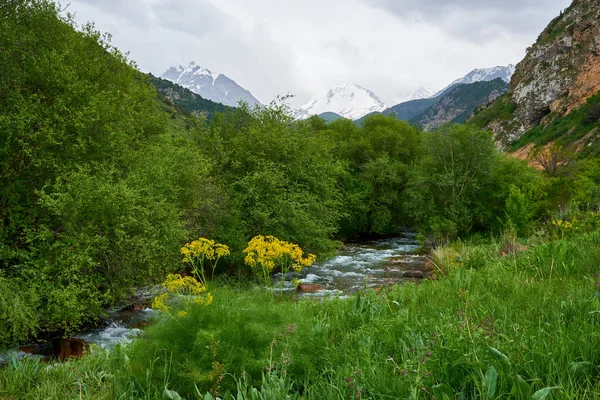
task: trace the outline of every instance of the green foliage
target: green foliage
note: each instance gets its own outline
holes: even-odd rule
[[[586,135],[596,128],[600,126],[600,95],[596,95],[591,97],[587,100],[586,104],[571,112],[565,116],[552,119],[548,124],[536,126],[511,145],[513,151],[531,143],[538,145],[543,145],[554,141],[560,145],[565,147],[569,145],[581,145],[580,158],[590,157],[600,154],[600,146],[595,134],[588,138]],[[588,140],[583,140],[586,136]]]
[[[475,230],[489,229],[503,217],[510,186],[513,182],[520,186],[534,178],[524,165],[507,160],[497,152],[489,133],[467,125],[447,125],[433,132],[423,133],[421,149],[422,155],[415,168],[411,173],[410,184],[407,191],[407,206],[416,223],[435,237],[441,239],[446,236],[453,237]],[[514,171],[523,175],[513,175]]]
[[[202,224],[204,219],[196,214],[212,202],[212,186],[205,185],[210,165],[197,150],[190,150],[184,136],[167,133],[167,117],[155,106],[155,91],[138,71],[91,26],[84,26],[77,32],[70,17],[60,17],[55,4],[44,0],[20,1],[19,6],[7,9],[0,23],[0,65],[3,75],[0,91],[0,169],[0,279],[7,282],[9,293],[17,293],[16,313],[0,312],[0,326],[5,326],[0,346],[20,340],[39,329],[71,330],[97,317],[106,306],[128,294],[133,286],[161,280],[165,272],[177,265],[177,251],[189,228]]]
[[[337,179],[343,168],[330,152],[331,145],[326,138],[311,131],[312,122],[298,123],[288,115],[288,108],[282,104],[273,103],[269,107],[252,109],[242,108],[226,115],[218,115],[208,128],[200,128],[196,133],[198,142],[205,153],[216,161],[219,183],[225,187],[230,202],[228,222],[230,233],[217,233],[217,237],[222,241],[229,244],[239,257],[249,238],[260,234],[276,236],[298,244],[312,252],[332,251],[336,244],[331,240],[341,214]]]
[[[507,223],[515,228],[518,234],[522,235],[526,233],[528,228],[531,223],[531,219],[534,214],[534,212],[531,200],[515,185],[511,185],[509,189],[509,194],[506,203],[506,211]]]
[[[509,95],[505,94],[491,104],[475,110],[474,116],[469,121],[469,123],[483,129],[488,127],[491,122],[496,121],[509,121],[513,119],[516,108],[516,103],[510,99]]]
[[[476,269],[469,270],[470,261],[461,255],[447,277],[437,280],[360,293],[351,298],[319,302],[275,298],[240,284],[215,285],[215,302],[207,307],[190,307],[185,317],[160,319],[129,349],[127,358],[119,351],[110,354],[94,353],[88,358],[46,369],[25,360],[0,371],[0,395],[16,398],[60,398],[79,397],[80,386],[83,398],[112,397],[158,399],[168,390],[170,395],[185,398],[207,398],[206,393],[228,398],[227,393],[245,393],[246,398],[263,398],[259,394],[303,399],[414,397],[437,398],[549,398],[550,393],[564,399],[594,399],[600,395],[598,352],[600,347],[598,278],[593,279],[600,261],[600,233],[594,232],[569,239],[538,244],[529,241],[529,251],[507,257],[498,257],[500,242],[458,243],[458,253],[471,254],[474,247],[485,253]],[[220,376],[219,389],[216,393],[213,384]]]
[[[340,233],[344,238],[364,234],[384,234],[397,231],[398,227],[406,223],[406,215],[402,205],[402,194],[408,183],[408,175],[411,165],[418,156],[419,144],[419,131],[405,122],[381,115],[374,115],[365,119],[361,128],[346,120],[339,120],[329,125],[327,130],[319,133],[336,144],[332,151],[345,168],[340,177],[345,216],[341,223]]]

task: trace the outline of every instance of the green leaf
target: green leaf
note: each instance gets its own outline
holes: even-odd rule
[[[435,399],[436,400],[452,400],[454,397],[454,390],[449,386],[445,384],[439,384],[432,387]]]
[[[213,400],[213,396],[210,393],[206,393],[205,397],[204,395],[204,400]]]
[[[488,348],[492,354],[500,364],[502,368],[503,372],[509,374],[511,371],[512,367],[509,358],[498,350],[492,347]]]
[[[183,400],[181,396],[176,392],[168,389],[165,387],[163,394],[163,398],[169,400]]]
[[[511,392],[511,394],[517,398],[522,399],[531,399],[531,389],[530,385],[526,382],[524,378],[517,374],[515,378]]]
[[[196,384],[194,384],[194,390],[195,394],[198,399],[201,399],[203,396]]]
[[[569,366],[569,372],[573,375],[578,376],[582,376],[582,375],[586,376],[590,374],[592,370],[592,364],[589,362],[581,361],[583,362],[572,362]]]
[[[542,389],[535,392],[531,398],[531,400],[542,400],[547,398],[551,398],[551,391],[555,389],[560,389],[560,387],[556,386],[552,387],[547,387]]]
[[[487,399],[492,399],[496,392],[496,386],[497,382],[498,374],[495,368],[492,365],[487,371],[484,379],[485,395]]]

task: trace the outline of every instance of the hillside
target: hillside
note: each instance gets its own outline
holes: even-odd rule
[[[464,123],[477,107],[490,103],[508,91],[508,84],[500,78],[492,81],[484,81],[463,85],[459,85],[451,89],[425,111],[411,119],[411,122],[422,127],[426,130],[432,130],[446,123]]]
[[[328,122],[332,122],[341,118],[343,118],[343,117],[335,113],[331,112],[327,112],[323,113],[318,115],[318,116]]]
[[[199,95],[183,87],[168,80],[156,77],[149,73],[150,82],[157,90],[162,101],[168,105],[172,105],[176,111],[185,115],[204,115],[208,121],[218,112],[223,112],[233,109],[231,107],[205,99]]]
[[[261,106],[261,103],[253,96],[251,92],[241,86],[232,79],[225,75],[217,72],[212,71],[198,65],[193,61],[186,65],[173,66],[166,71],[161,77],[188,89],[206,99],[232,107],[236,107],[240,101],[252,106]]]
[[[526,57],[517,66],[512,79],[509,94],[484,110],[471,121],[479,126],[491,129],[497,142],[507,149],[526,135],[532,142],[547,135],[539,133],[560,123],[559,121],[584,105],[589,99],[600,91],[600,4],[595,0],[575,0],[567,10],[551,22],[538,38],[537,42],[529,48]],[[538,133],[528,134],[535,128]],[[518,142],[522,144],[529,139],[525,139]]]

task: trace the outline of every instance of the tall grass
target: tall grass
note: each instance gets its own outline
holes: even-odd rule
[[[600,271],[600,231],[534,246],[520,253],[500,256],[501,243],[457,244],[448,267],[440,279],[361,293],[351,298],[326,301],[296,301],[240,286],[213,286],[215,302],[209,307],[191,309],[186,317],[161,319],[146,331],[146,335],[127,350],[127,362],[114,365],[114,355],[98,356],[49,368],[25,363],[0,371],[0,398],[59,398],[53,393],[71,393],[66,398],[79,398],[74,378],[81,377],[83,398],[94,398],[89,393],[96,391],[98,398],[159,398],[176,392],[184,398],[204,398],[206,393],[239,395],[244,399],[281,398],[332,399],[463,398],[531,398],[534,393],[566,399],[600,399],[600,302],[597,275]],[[111,377],[99,381],[103,373]]]

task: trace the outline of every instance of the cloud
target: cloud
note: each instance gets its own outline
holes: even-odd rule
[[[403,20],[419,20],[442,27],[448,33],[464,40],[481,43],[497,35],[535,35],[556,15],[558,10],[565,8],[570,4],[570,0],[415,0],[364,0],[367,5],[385,10]]]
[[[71,0],[70,12],[77,11],[77,22],[95,21],[98,30],[112,34],[114,44],[123,51],[128,51],[143,71],[160,75],[171,66],[193,60],[211,70],[225,74],[250,91],[263,103],[268,103],[277,96],[289,93],[297,95],[293,105],[299,105],[314,96],[322,95],[335,85],[352,81],[373,91],[388,104],[395,104],[421,85],[439,89],[473,69],[518,62],[546,24],[568,4],[569,0],[335,0],[158,0]]]

